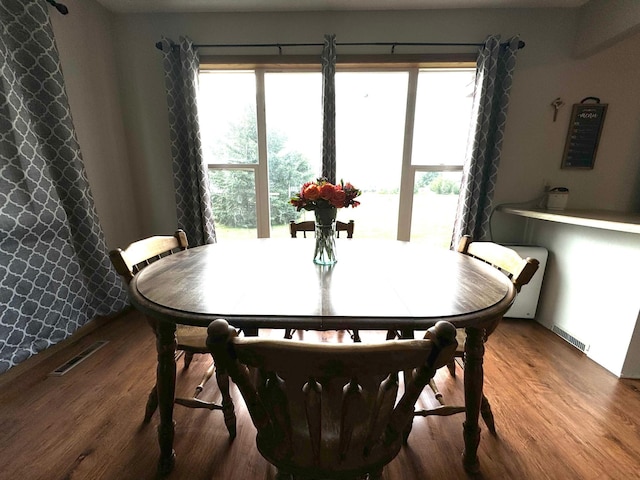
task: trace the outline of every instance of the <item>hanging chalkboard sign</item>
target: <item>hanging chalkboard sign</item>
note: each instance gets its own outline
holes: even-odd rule
[[[587,97],[578,104],[574,104],[565,145],[564,153],[561,168],[593,169],[597,150],[607,109],[608,104],[600,104],[600,99],[595,97]],[[594,101],[597,103],[584,103],[588,101]]]

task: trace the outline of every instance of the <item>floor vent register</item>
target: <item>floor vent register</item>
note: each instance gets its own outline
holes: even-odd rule
[[[61,376],[65,374],[84,360],[108,343],[105,339],[94,343],[81,352],[77,355],[54,370],[48,375],[55,376]]]
[[[589,346],[583,342],[579,340],[572,335],[567,332],[556,325],[552,325],[552,331],[569,343],[581,351],[586,353],[589,349]]]

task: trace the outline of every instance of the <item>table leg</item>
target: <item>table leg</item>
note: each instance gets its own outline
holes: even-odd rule
[[[173,409],[175,397],[176,364],[175,355],[177,342],[175,334],[176,328],[175,324],[168,322],[157,322],[155,330],[156,334],[156,344],[158,357],[157,374],[157,391],[160,422],[158,428],[158,438],[160,450],[160,456],[158,467],[159,475],[166,475],[172,470],[175,462],[175,452],[173,448],[175,425],[173,418]]]
[[[477,455],[480,438],[479,416],[482,401],[483,379],[484,333],[484,328],[467,327],[466,334],[464,364],[464,385],[466,418],[463,426],[463,430],[465,447],[463,455],[463,463],[466,471],[470,473],[479,473],[479,461]]]

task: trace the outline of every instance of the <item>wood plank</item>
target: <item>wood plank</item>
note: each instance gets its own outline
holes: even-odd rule
[[[144,319],[135,311],[113,320],[9,380],[0,384],[0,479],[93,479],[111,480],[155,478],[158,449],[155,416],[146,427],[141,422],[148,392],[153,384],[156,358],[154,337]],[[485,389],[495,415],[498,437],[493,437],[483,428],[478,455],[483,479],[600,478],[622,479],[637,478],[640,455],[640,380],[620,380],[537,323],[527,320],[504,320],[487,343],[485,362]],[[238,417],[238,437],[230,443],[221,413],[175,406],[177,460],[171,478],[197,480],[275,479],[275,471],[255,449],[255,431],[235,385],[230,388]],[[461,415],[449,417],[416,418],[408,444],[384,471],[383,480],[408,480],[429,478],[466,479],[460,458],[463,446]],[[187,372],[179,361],[177,392],[188,396],[210,364],[204,356],[196,356]],[[62,377],[51,377],[47,374],[96,340],[109,340],[108,344]],[[462,403],[462,370],[454,380],[443,367],[435,378],[447,403]],[[295,332],[310,341],[351,341],[348,335],[338,332],[305,332]],[[220,394],[214,382],[208,382],[200,398],[220,402]],[[430,407],[438,405],[429,389],[424,390],[417,407]],[[361,332],[364,341],[385,339],[385,332]],[[261,335],[283,336],[283,330],[261,331]]]

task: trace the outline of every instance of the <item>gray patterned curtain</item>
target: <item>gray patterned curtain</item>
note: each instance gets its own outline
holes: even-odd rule
[[[336,152],[335,129],[335,76],[336,54],[336,35],[325,35],[323,49],[321,57],[323,84],[322,96],[323,106],[323,140],[322,163],[322,175],[330,182],[335,184],[336,180]]]
[[[114,313],[126,307],[126,291],[109,261],[106,246],[93,201],[76,137],[64,85],[64,81],[45,2],[38,0],[2,0],[0,6],[0,146],[0,373],[53,344],[61,341],[95,316]]]
[[[473,104],[472,123],[457,210],[452,243],[452,247],[456,247],[461,236],[468,234],[475,240],[486,240],[490,238],[489,223],[492,207],[492,202],[500,159],[505,124],[519,41],[519,36],[509,40],[506,45],[500,45],[499,36],[490,36],[481,49],[478,55]]]
[[[180,37],[180,46],[167,39],[161,41],[168,103],[171,145],[178,226],[185,230],[191,246],[207,244],[217,242],[210,198],[208,170],[203,160],[198,115],[196,94],[198,87],[199,61],[198,53],[189,39]]]

